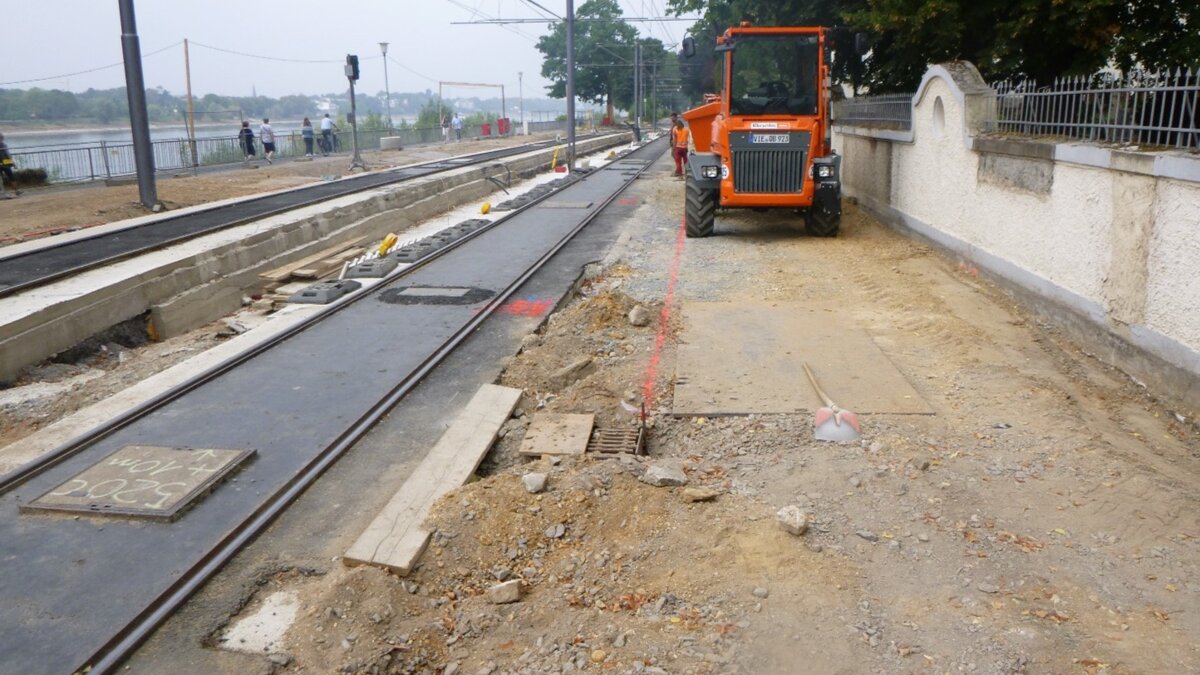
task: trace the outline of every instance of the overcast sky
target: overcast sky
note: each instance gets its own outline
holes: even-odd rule
[[[346,53],[357,53],[361,64],[360,92],[373,94],[384,89],[384,71],[379,42],[389,42],[387,76],[392,92],[438,90],[438,80],[506,85],[506,96],[517,97],[518,72],[524,72],[524,94],[544,97],[547,82],[540,77],[541,57],[534,44],[548,29],[546,23],[498,26],[452,24],[475,19],[536,17],[539,11],[520,0],[134,0],[146,87],[160,86],[177,95],[186,93],[182,39],[190,40],[192,93],[249,96],[252,92],[273,97],[341,91],[347,86],[342,67]],[[0,63],[0,88],[40,88],[80,91],[124,86],[118,0],[13,0],[0,9],[4,56]],[[635,23],[641,32],[670,44],[679,41],[689,22]],[[627,16],[661,16],[665,0],[620,0]],[[446,96],[491,96],[497,90],[457,88]],[[560,15],[565,13],[565,0],[539,0],[540,5]]]

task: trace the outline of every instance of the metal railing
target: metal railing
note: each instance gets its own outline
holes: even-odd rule
[[[890,94],[886,95],[857,97],[835,102],[833,106],[833,123],[856,126],[877,127],[909,131],[912,127],[912,94]]]
[[[132,142],[100,142],[58,145],[15,149],[10,152],[18,169],[44,169],[50,183],[84,182],[136,175],[136,165]],[[163,172],[191,171],[196,168],[245,162],[244,152],[237,136],[200,138],[194,141],[184,138],[152,141],[152,147],[156,170]],[[441,127],[410,128],[386,130],[359,130],[358,135],[360,147],[365,150],[380,148],[380,137],[399,136],[403,145],[441,142],[447,140]],[[301,131],[276,132],[276,158],[303,157],[307,152]],[[352,146],[350,130],[343,128],[334,134],[332,153],[351,152]],[[530,122],[529,132],[566,130],[566,123],[562,121]],[[463,139],[484,136],[480,124],[463,127]],[[314,154],[320,154],[321,133],[318,127],[314,132]],[[262,159],[262,142],[255,134],[256,159]],[[498,136],[497,125],[491,124],[487,137]],[[456,135],[450,130],[448,136],[452,142]]]
[[[1134,72],[1124,76],[1111,74],[1059,78],[1049,87],[1038,88],[1035,83],[1027,80],[1001,82],[991,85],[996,99],[987,129],[991,131],[1072,139],[1101,143],[1137,144],[1155,147],[1200,148],[1200,71],[1178,69],[1165,72]]]

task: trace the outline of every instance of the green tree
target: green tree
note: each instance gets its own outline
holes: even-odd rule
[[[785,3],[774,0],[668,0],[668,8],[677,14],[701,11],[704,19],[694,28],[698,50],[711,48],[708,36],[746,19],[758,25],[806,25],[845,26],[848,30],[834,33],[836,55],[833,72],[834,80],[866,84],[872,92],[911,91],[919,82],[929,64],[958,59],[971,60],[989,81],[1023,75],[1048,85],[1055,77],[1071,74],[1089,74],[1111,63],[1125,70],[1137,66],[1153,68],[1189,66],[1200,61],[1200,5],[1194,0],[839,0],[800,0]],[[865,30],[873,44],[868,60],[861,65],[850,50],[853,30]],[[685,72],[685,79],[693,89],[704,76]]]
[[[608,117],[612,118],[614,106],[628,107],[632,100],[633,43],[637,38],[637,30],[620,20],[622,12],[617,0],[587,0],[578,8],[577,17],[590,20],[575,22],[575,93],[580,100],[605,105]],[[536,46],[544,55],[541,75],[552,82],[547,91],[552,98],[566,98],[566,25],[560,22],[553,25],[550,34],[540,38]]]

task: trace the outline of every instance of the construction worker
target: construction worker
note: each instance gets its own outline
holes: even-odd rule
[[[676,167],[675,176],[682,177],[684,165],[688,154],[689,144],[689,132],[683,121],[676,119],[674,127],[671,132],[673,152]]]

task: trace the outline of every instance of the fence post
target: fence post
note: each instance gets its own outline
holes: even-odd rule
[[[101,142],[101,149],[104,162],[106,180],[111,180],[111,171],[109,163],[109,158],[107,148],[107,142],[103,140]]]
[[[87,148],[87,154],[89,162],[89,180],[93,180],[96,178],[95,173],[94,166],[94,162],[91,153],[91,148]]]

